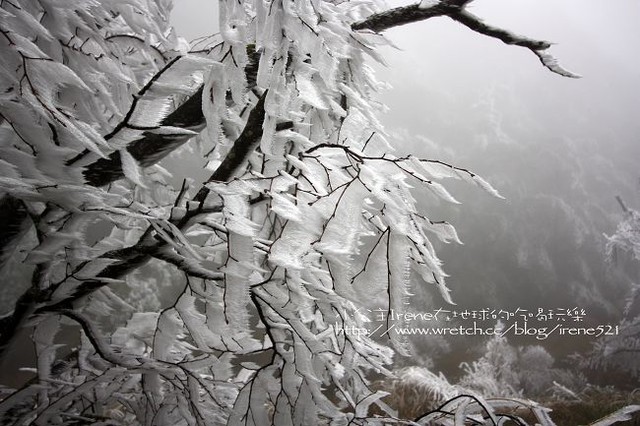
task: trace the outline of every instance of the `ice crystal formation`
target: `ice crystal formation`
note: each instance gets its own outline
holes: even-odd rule
[[[459,241],[451,224],[418,211],[413,197],[431,196],[456,203],[441,181],[461,178],[497,196],[497,191],[472,171],[439,161],[395,152],[386,141],[375,96],[379,86],[369,61],[381,61],[379,47],[386,44],[385,28],[445,15],[478,33],[531,50],[553,72],[572,77],[547,54],[550,43],[528,39],[488,25],[464,8],[469,1],[429,1],[385,11],[372,1],[219,1],[221,32],[193,50],[169,27],[170,0],[89,0],[7,0],[0,2],[0,129],[1,259],[13,282],[3,282],[0,352],[4,358],[15,357],[16,346],[33,345],[37,360],[23,365],[34,374],[16,389],[1,388],[0,415],[4,424],[143,424],[148,425],[245,424],[338,424],[399,421],[381,399],[385,394],[370,387],[371,374],[386,374],[394,351],[407,351],[403,341],[391,333],[382,341],[343,331],[367,326],[360,310],[364,298],[383,293],[385,309],[403,310],[412,275],[435,288],[446,302],[451,302],[443,270],[431,240]],[[186,143],[193,154],[208,160],[209,177],[172,186],[170,173],[158,162]]]

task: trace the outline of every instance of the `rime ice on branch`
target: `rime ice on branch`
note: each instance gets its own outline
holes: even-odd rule
[[[38,359],[35,378],[19,390],[7,392],[0,404],[0,414],[13,423],[64,424],[71,420],[129,424],[316,424],[398,420],[369,385],[369,373],[386,373],[394,350],[405,352],[404,342],[393,336],[386,342],[337,333],[338,328],[362,326],[357,289],[373,283],[369,290],[384,294],[388,309],[401,309],[408,295],[412,275],[436,287],[445,301],[451,302],[443,271],[430,240],[459,241],[452,225],[417,211],[411,187],[450,202],[457,202],[439,181],[450,177],[468,180],[498,197],[498,192],[473,172],[435,160],[391,155],[374,97],[379,85],[366,58],[379,59],[378,47],[387,43],[380,32],[394,26],[445,15],[480,33],[533,51],[551,71],[570,77],[546,52],[549,43],[527,39],[486,24],[465,9],[466,1],[429,2],[380,12],[373,2],[290,1],[220,1],[221,35],[205,50],[189,53],[167,25],[169,0],[96,1],[74,5],[49,0],[31,1],[14,0],[0,2],[0,45],[3,61],[0,76],[2,217],[10,217],[0,228],[3,261],[24,260],[34,272],[0,322],[0,353],[7,355],[20,329],[30,328]],[[194,151],[209,159],[213,172],[202,186],[185,181],[179,191],[167,184],[168,172],[156,163],[197,135]],[[60,324],[75,324],[82,345],[68,353],[60,350]]]

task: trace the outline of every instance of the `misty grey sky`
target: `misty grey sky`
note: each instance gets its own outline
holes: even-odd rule
[[[209,35],[218,31],[219,26],[218,21],[218,5],[217,1],[211,0],[174,0],[174,6],[171,18],[174,25],[179,35],[190,41],[198,37]]]

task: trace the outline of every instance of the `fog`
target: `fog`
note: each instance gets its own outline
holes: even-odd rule
[[[382,96],[389,109],[384,121],[395,138],[397,150],[445,160],[479,173],[497,187],[506,200],[496,200],[467,185],[456,185],[452,192],[463,203],[460,207],[424,205],[434,218],[453,221],[465,246],[449,245],[440,249],[455,300],[463,307],[536,309],[576,306],[587,310],[586,322],[595,325],[619,320],[629,288],[629,280],[639,278],[633,270],[625,274],[604,259],[605,234],[613,233],[622,211],[613,197],[618,194],[632,207],[640,207],[638,122],[635,111],[640,107],[639,64],[634,55],[640,46],[639,11],[637,2],[623,1],[612,7],[609,1],[475,1],[470,9],[490,23],[523,35],[558,43],[550,50],[563,66],[584,77],[575,81],[548,72],[529,51],[482,36],[444,17],[389,31],[388,36],[399,49],[387,52],[388,67],[381,67],[378,76],[394,87]],[[594,339],[558,338],[544,343],[557,357],[589,348]]]
[[[396,135],[398,148],[449,161],[477,172],[494,184],[508,200],[502,203],[462,187],[458,193],[464,204],[455,214],[461,237],[475,247],[446,247],[445,260],[452,277],[452,288],[475,286],[479,283],[463,282],[470,278],[469,265],[456,263],[456,259],[477,260],[476,280],[482,279],[483,270],[515,264],[534,273],[535,282],[525,282],[520,275],[502,279],[504,285],[516,286],[521,300],[531,300],[531,287],[542,289],[541,300],[555,287],[560,295],[570,286],[576,303],[588,303],[600,296],[609,301],[597,274],[605,274],[594,251],[601,249],[602,233],[612,233],[621,211],[613,196],[619,194],[632,205],[637,205],[640,151],[637,139],[639,125],[634,115],[640,105],[639,65],[633,56],[640,46],[640,31],[634,26],[640,12],[635,2],[618,2],[615,9],[601,1],[526,2],[474,1],[472,11],[490,22],[518,33],[558,43],[551,50],[563,66],[584,76],[576,81],[547,72],[529,51],[483,37],[445,18],[389,31],[389,38],[402,49],[387,55],[389,63],[378,75],[394,87],[383,96],[389,108],[386,124]],[[508,245],[502,258],[489,253]],[[480,286],[497,287],[489,275]]]
[[[463,205],[455,206],[438,204],[431,200],[418,200],[431,219],[452,221],[465,245],[453,244],[439,247],[454,299],[461,307],[518,308],[585,308],[589,324],[618,321],[630,283],[637,271],[607,264],[604,254],[605,234],[613,234],[622,212],[614,197],[619,194],[630,207],[640,208],[639,161],[640,62],[635,58],[640,48],[640,8],[636,1],[570,0],[475,0],[468,9],[491,24],[529,37],[556,42],[550,51],[564,67],[583,76],[579,79],[564,78],[546,70],[531,52],[476,33],[447,18],[438,18],[390,30],[385,34],[395,46],[384,49],[385,65],[376,65],[378,78],[391,86],[379,95],[389,109],[381,119],[399,155],[410,153],[423,157],[440,159],[475,171],[495,186],[506,199],[496,200],[477,188],[455,183],[447,186]],[[180,0],[175,7],[174,22],[179,34],[191,39],[216,31],[215,1]],[[554,351],[560,355],[589,347],[589,339],[554,341]],[[416,288],[422,303],[444,304],[433,291]],[[389,8],[403,3],[391,2]]]

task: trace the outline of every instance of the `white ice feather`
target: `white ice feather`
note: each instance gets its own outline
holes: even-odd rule
[[[624,422],[632,420],[631,414],[635,413],[640,411],[640,405],[628,405],[618,410],[595,422],[590,424],[590,426],[609,426],[615,424],[619,422]]]
[[[125,176],[134,183],[145,188],[146,186],[143,179],[143,173],[142,169],[135,158],[131,155],[126,148],[119,150],[122,164],[122,168]]]
[[[500,199],[504,199],[504,197],[500,195],[498,191],[486,181],[481,177],[477,175],[473,175],[473,181],[481,188],[493,196]]]

